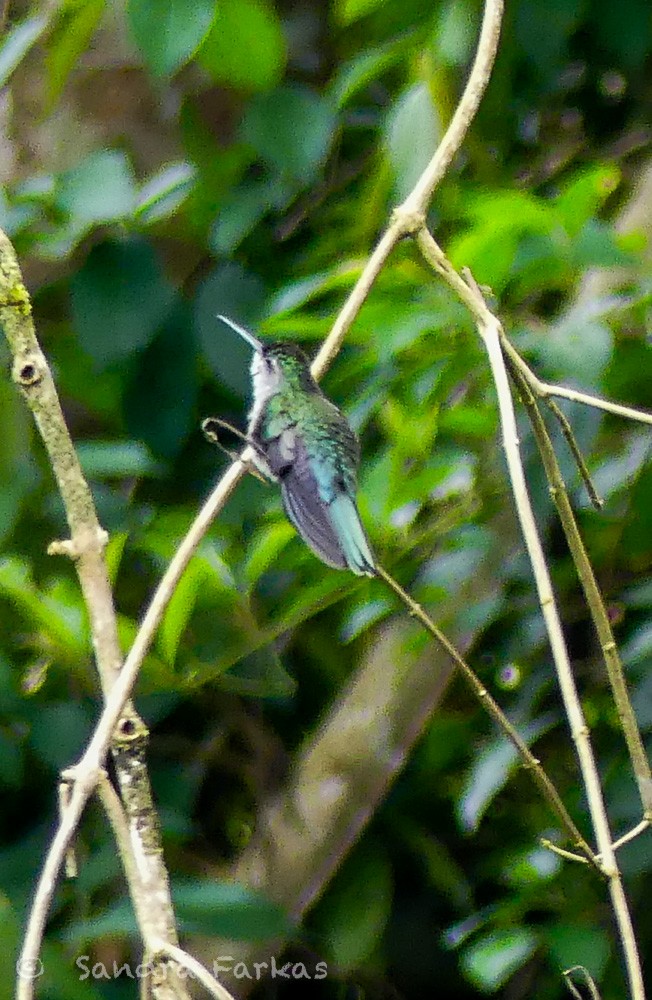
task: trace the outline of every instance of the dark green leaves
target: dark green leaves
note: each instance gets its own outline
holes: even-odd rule
[[[236,882],[195,880],[176,884],[173,891],[174,903],[184,931],[212,935],[247,941],[264,940],[286,934],[291,926],[288,917],[279,906],[258,893]]]
[[[196,401],[198,385],[195,341],[191,331],[189,311],[179,305],[169,317],[160,332],[139,357],[124,399],[124,409],[129,430],[135,438],[146,442],[154,454],[171,459],[178,453],[194,423],[198,424],[196,412]]]
[[[135,240],[130,242],[101,244],[93,249],[72,284],[72,307],[74,323],[82,346],[100,368],[125,360],[149,344],[169,313],[175,295],[166,280],[156,255],[145,242]]]
[[[235,263],[228,263],[217,267],[203,282],[196,299],[194,323],[204,354],[212,369],[225,384],[240,394],[245,392],[249,384],[248,372],[251,359],[251,351],[239,337],[217,320],[217,314],[223,314],[245,325],[255,325],[257,318],[261,315],[265,292],[262,282],[254,275],[245,271],[241,266]]]
[[[252,101],[243,121],[241,132],[242,138],[252,146],[266,165],[283,176],[301,183],[307,183],[314,177],[325,160],[332,141],[336,123],[335,114],[327,100],[308,88],[294,85],[281,87]]]

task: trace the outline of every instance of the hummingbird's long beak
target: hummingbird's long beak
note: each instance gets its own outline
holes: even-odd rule
[[[262,352],[263,347],[262,342],[247,330],[224,315],[218,314],[217,319],[221,321],[237,333],[253,347],[257,352]]]

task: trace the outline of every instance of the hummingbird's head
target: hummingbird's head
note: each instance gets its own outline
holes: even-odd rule
[[[302,350],[294,344],[282,342],[261,345],[261,350],[255,352],[252,362],[251,370],[255,387],[264,387],[267,395],[288,386],[307,391],[317,390],[317,385],[310,371],[310,362]]]
[[[236,332],[254,348],[251,370],[255,398],[268,398],[288,386],[308,392],[319,391],[317,385],[310,372],[309,360],[300,348],[293,344],[284,342],[264,343],[248,331],[221,314],[218,318]]]

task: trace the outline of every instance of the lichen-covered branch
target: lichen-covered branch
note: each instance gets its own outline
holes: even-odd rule
[[[66,425],[50,370],[35,334],[30,301],[11,242],[0,229],[0,321],[12,354],[12,376],[31,410],[45,446],[63,501],[71,537],[51,543],[50,554],[69,556],[74,561],[89,618],[96,663],[105,700],[109,698],[119,675],[122,660],[112,593],[104,556],[107,537],[100,525],[90,490],[84,477]],[[158,826],[144,760],[147,730],[129,702],[124,699],[106,739],[105,751],[111,746],[132,838],[142,847],[138,852],[143,902],[157,920],[159,937],[177,943],[167,875],[162,859]],[[26,968],[38,958],[45,926],[61,863],[47,870],[47,864],[38,884],[27,927],[21,958]],[[64,807],[60,830],[66,830],[66,848],[70,844],[84,805],[75,786],[71,789],[69,804]],[[104,756],[94,759],[80,787],[90,793]],[[26,999],[33,995],[35,980],[19,979],[18,996]],[[157,996],[188,996],[185,984],[175,993],[159,991]]]

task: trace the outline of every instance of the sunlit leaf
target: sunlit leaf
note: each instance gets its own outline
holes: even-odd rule
[[[198,54],[198,60],[217,82],[231,86],[255,91],[268,89],[278,82],[285,66],[286,48],[284,36],[274,7],[266,0],[220,0],[217,16]]]
[[[178,163],[168,164],[146,182],[142,187],[135,206],[135,214],[147,225],[168,217],[177,211],[191,192],[196,176],[195,170],[191,164],[184,161]]]
[[[494,992],[504,985],[515,972],[524,965],[537,949],[539,942],[538,936],[532,931],[524,929],[499,931],[489,934],[467,946],[462,955],[461,962],[465,975],[478,988],[487,992]]]
[[[69,75],[77,63],[98,27],[105,8],[105,0],[83,0],[79,3],[63,5],[55,31],[49,41],[46,61],[49,89],[49,107],[54,107],[58,101],[67,82]]]

